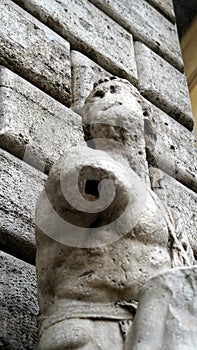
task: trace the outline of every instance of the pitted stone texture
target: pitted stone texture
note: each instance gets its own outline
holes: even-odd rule
[[[69,43],[33,17],[21,8],[9,0],[2,0],[0,3],[0,12],[2,15],[0,26],[0,63],[5,66],[11,69],[55,98],[66,105],[70,105],[70,78],[71,74],[70,59],[70,47]]]
[[[146,159],[144,125],[144,112],[146,115],[147,109],[147,105],[145,101],[134,86],[127,81],[116,77],[112,77],[101,80],[100,82],[93,90],[86,100],[82,111],[83,121],[84,124],[88,125],[86,136],[89,136],[89,140],[93,142],[95,148],[103,150],[110,154],[121,163],[128,162],[129,166],[144,180],[144,182],[150,185],[148,170],[148,164]]]
[[[20,5],[47,25],[48,25],[59,34],[71,43],[73,48],[82,52],[109,71],[114,74],[127,79],[136,85],[137,79],[136,63],[135,60],[132,35],[129,33],[87,0],[67,0],[66,2],[63,0],[35,0],[14,0]]]
[[[152,187],[154,191],[158,196],[161,200],[165,201],[168,207],[172,209],[178,226],[179,226],[181,231],[185,233],[188,237],[192,248],[193,248],[196,260],[197,260],[197,230],[196,232],[197,224],[197,194],[189,189],[173,178],[169,176],[162,171],[156,168],[150,167],[150,176]]]
[[[101,151],[85,147],[69,152],[60,158],[51,169],[45,188],[39,198],[39,202],[37,208],[40,219],[35,222],[40,224],[36,227],[38,294],[41,314],[39,332],[39,350],[66,349],[100,349],[107,350],[113,348],[111,334],[115,331],[116,350],[126,349],[124,345],[125,333],[118,332],[117,326],[121,324],[131,324],[134,317],[136,303],[142,285],[150,278],[175,266],[186,266],[192,264],[180,241],[176,235],[174,223],[170,213],[154,193],[141,182],[139,187],[135,181],[135,173],[125,165],[123,173],[123,163],[119,162],[119,157],[112,159]],[[81,167],[86,168],[79,178],[77,185],[83,198],[88,198],[89,209],[95,208],[96,200],[96,193],[87,193],[85,184],[88,179],[96,180],[100,184],[104,178],[112,180],[115,189],[112,202],[102,210],[96,211],[87,211],[72,205],[63,195],[64,190],[69,191],[73,176]],[[68,178],[67,187],[60,186],[61,178]],[[71,223],[77,223],[79,226],[65,224],[69,218]],[[54,213],[55,209],[59,216],[55,223],[53,218],[57,217]],[[122,209],[125,214],[123,219],[119,219]],[[70,193],[76,198],[76,192],[71,189]],[[117,306],[122,299],[122,308]],[[136,209],[140,203],[140,212]],[[107,186],[104,194],[109,190]],[[131,180],[132,186],[128,185]]]
[[[110,76],[112,75],[94,62],[79,52],[75,51],[71,51],[72,76],[72,109],[81,111],[80,110],[83,106],[85,100],[94,87],[94,83],[97,83],[99,79]]]
[[[147,125],[146,123],[145,125],[146,145],[149,164],[159,168],[173,177],[197,193],[197,150],[194,135],[183,126],[165,113],[153,105],[151,105],[152,115],[152,120],[153,122],[151,126],[146,118]]]
[[[145,0],[148,2],[153,6],[164,14],[174,23],[175,23],[175,15],[174,11],[173,2],[172,0]]]
[[[147,174],[147,164],[145,150],[144,119],[147,114],[147,105],[137,89],[126,80],[114,77],[99,82],[86,100],[82,114],[90,135],[91,147],[78,147],[66,152],[51,168],[46,184],[38,200],[36,215],[37,267],[39,306],[41,312],[38,350],[67,349],[109,349],[113,348],[111,332],[115,332],[116,350],[123,350],[127,323],[131,324],[134,316],[140,288],[149,278],[176,266],[190,266],[195,261],[188,240],[177,229],[171,213],[150,188],[149,183],[145,183]],[[123,333],[117,332],[117,325],[122,325]],[[126,310],[121,310],[121,302],[127,306]],[[109,336],[103,341],[106,332]]]
[[[0,243],[5,247],[5,249],[28,261],[33,262],[35,257],[34,221],[36,200],[43,186],[46,177],[47,176],[6,152],[2,150],[0,151],[1,169],[1,188],[0,192],[1,204]]]
[[[197,348],[197,310],[196,306],[197,288],[197,265],[191,268],[173,269],[162,274],[156,276],[147,281],[144,285],[141,290],[138,309],[132,326],[130,329],[125,350],[142,350],[146,349],[193,350]]]
[[[68,148],[76,146],[79,143],[83,143],[83,132],[82,128],[81,117],[40,90],[8,69],[0,66],[0,83],[1,105],[0,130],[0,146],[17,156],[24,159],[28,163],[42,171],[47,171],[50,165]]]
[[[0,312],[1,325],[0,332],[0,349],[19,350],[35,350],[37,341],[37,317],[38,313],[37,296],[35,269],[34,267],[12,256],[0,251],[0,297],[1,301]]]
[[[183,62],[176,27],[167,19],[144,0],[137,0],[133,1],[129,0],[90,0],[93,3],[127,30],[133,35],[135,39],[143,42],[153,50],[158,53],[168,61],[180,70],[183,71]]]
[[[190,102],[188,89],[185,75],[180,72],[152,51],[146,46],[139,42],[135,42],[135,49],[138,69],[139,81],[139,89],[143,96],[145,97],[153,103],[189,129],[192,130],[193,126],[193,119]]]

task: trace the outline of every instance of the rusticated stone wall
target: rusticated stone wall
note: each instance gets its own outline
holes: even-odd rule
[[[35,349],[37,338],[37,320],[38,308],[36,298],[35,262],[34,213],[36,200],[46,178],[50,166],[66,149],[83,143],[83,132],[80,113],[80,109],[96,81],[101,78],[112,75],[125,78],[137,87],[142,95],[148,101],[152,111],[152,127],[145,123],[146,137],[146,151],[152,188],[157,194],[174,211],[178,225],[181,220],[187,233],[194,251],[197,257],[197,174],[197,157],[194,137],[192,132],[193,122],[186,80],[183,71],[183,63],[179,46],[172,1],[148,0],[89,0],[1,0],[0,5],[1,20],[0,25],[0,149],[2,187],[0,192],[1,204],[0,241],[2,251],[0,255],[1,277],[1,307],[0,348],[16,350]]]

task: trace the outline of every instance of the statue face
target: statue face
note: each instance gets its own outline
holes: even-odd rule
[[[134,87],[125,80],[117,79],[116,80],[112,80],[99,84],[92,92],[86,100],[84,107],[81,112],[83,117],[83,123],[89,125],[89,131],[93,139],[99,138],[106,139],[112,139],[118,142],[119,141],[123,147],[125,141],[122,136],[123,132],[125,135],[134,133],[135,129],[134,127],[137,121],[141,132],[141,138],[144,138],[143,130],[141,129],[140,124],[143,126],[143,110],[144,106],[142,102],[143,101],[140,95]]]

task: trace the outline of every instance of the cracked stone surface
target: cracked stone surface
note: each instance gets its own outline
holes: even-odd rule
[[[34,234],[35,212],[35,208],[36,200],[41,190],[46,179],[46,175],[45,175],[27,164],[11,155],[4,150],[0,150],[1,168],[1,188],[0,192],[1,208],[0,239],[1,245],[19,257],[31,262],[35,261],[35,251],[36,251]]]
[[[87,0],[66,0],[66,4],[64,0],[50,0],[50,7],[48,0],[28,0],[16,0],[16,2],[40,20],[51,27],[55,31],[71,43],[74,49],[84,53],[105,69],[110,71],[111,73],[127,79],[136,85],[137,83],[137,74],[132,35]]]
[[[149,118],[146,118],[145,123],[146,146],[147,150],[149,164],[161,169],[166,173],[173,177],[190,189],[195,192],[197,192],[197,154],[196,141],[194,135],[189,130],[158,108],[152,104],[150,104],[150,109]]]
[[[175,23],[175,16],[173,2],[172,0],[164,0],[166,1],[160,0],[145,0],[148,2],[157,9],[161,11],[174,23]]]
[[[27,263],[1,251],[0,252],[0,297],[1,301],[0,306],[1,319],[0,340],[0,345],[1,349],[12,350],[35,350],[37,342],[37,318],[38,312],[36,279],[35,272],[35,267]]]
[[[72,109],[80,112],[84,104],[85,100],[92,90],[94,86],[94,83],[98,82],[98,80],[112,75],[87,57],[79,52],[72,50],[71,53],[72,75]]]
[[[179,232],[183,232],[185,236],[188,236],[191,246],[194,251],[196,259],[197,261],[197,234],[196,230],[197,224],[197,194],[189,189],[173,178],[166,174],[162,171],[156,168],[151,167],[149,168],[150,174],[151,184],[152,188],[161,200],[167,204],[172,211],[177,222],[177,228]]]
[[[10,0],[2,0],[0,3],[0,12],[4,14],[1,19],[0,28],[0,64],[4,65],[31,82],[64,104],[70,105],[70,80],[71,76],[70,55],[70,44],[50,29]]]
[[[137,0],[133,1],[129,0],[123,0],[119,1],[115,0],[92,0],[90,1],[132,34],[135,40],[139,40],[164,58],[171,64],[183,72],[183,62],[176,26],[167,19],[145,0]],[[161,2],[166,4],[166,0]]]
[[[139,79],[139,89],[143,96],[149,100],[158,107],[189,129],[189,130],[193,130],[193,118],[187,83],[185,75],[180,72],[142,43],[136,41],[135,46],[136,58],[137,62]]]
[[[76,146],[79,143],[83,143],[83,134],[81,117],[73,112],[69,109],[16,74],[4,67],[0,66],[0,85],[1,105],[0,128],[0,146],[38,169],[42,171],[47,171],[53,162],[68,148]]]

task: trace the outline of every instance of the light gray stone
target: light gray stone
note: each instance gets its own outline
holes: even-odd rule
[[[25,163],[11,155],[5,151],[1,150],[0,152],[1,168],[1,188],[0,193],[1,205],[0,240],[1,244],[5,249],[18,256],[23,258],[28,261],[33,262],[35,258],[35,249],[36,251],[34,235],[35,210],[36,200],[43,186],[46,176],[42,173]]]
[[[20,5],[43,22],[48,25],[59,34],[71,43],[74,49],[84,53],[104,68],[114,74],[127,79],[136,85],[137,81],[137,75],[135,58],[134,53],[132,35],[129,33],[87,0],[67,0],[66,2],[63,0],[41,0],[14,0]]]
[[[35,271],[35,267],[24,262],[12,256],[0,251],[0,314],[1,323],[0,332],[0,349],[19,350],[35,350],[37,342],[37,317],[38,313],[37,294]]]
[[[85,100],[94,87],[94,83],[96,83],[102,78],[111,76],[111,74],[98,65],[87,57],[79,52],[73,50],[71,53],[72,75],[72,109],[81,111],[80,110],[83,106]]]
[[[194,135],[183,126],[158,108],[151,104],[150,106],[152,113],[152,124],[149,124],[149,118],[145,119],[145,126],[146,144],[148,160],[149,164],[150,164],[161,169],[197,193],[197,154],[196,141]]]
[[[150,277],[173,266],[178,262],[178,266],[187,264],[182,255],[183,251],[173,231],[173,223],[167,210],[158,199],[156,195],[142,183],[137,183],[135,172],[101,151],[81,147],[76,150],[67,153],[52,167],[47,181],[45,189],[39,199],[36,224],[38,291],[41,314],[39,345],[38,350],[54,350],[58,348],[79,349],[95,349],[102,345],[102,349],[107,350],[112,348],[112,333],[116,340],[116,350],[124,350],[124,338],[118,327],[120,322],[132,322],[135,311],[135,305],[134,300],[138,299],[138,293],[141,285]],[[103,179],[107,180],[107,185],[104,190],[100,189],[99,199],[94,192],[87,191],[84,185],[87,181],[96,180],[101,183]],[[115,196],[106,209],[106,200],[104,211],[97,201],[108,195],[111,181],[115,189]],[[83,167],[79,180],[79,192],[86,201],[80,200],[78,193],[74,188],[72,181]],[[118,303],[119,299],[123,300],[123,308],[126,304],[125,311]],[[119,219],[122,209],[125,214]],[[131,188],[128,181],[132,183]]]
[[[172,210],[175,218],[177,222],[178,230],[188,236],[192,248],[193,248],[196,260],[197,260],[197,194],[189,189],[173,178],[169,176],[160,170],[156,168],[150,167],[150,175],[152,187],[154,191],[162,201],[163,200]]]
[[[133,35],[135,40],[138,40],[143,42],[153,50],[159,54],[180,70],[183,71],[183,63],[176,26],[173,24],[161,14],[152,6],[144,0],[137,0],[133,1],[129,0],[90,0],[93,3]]]
[[[145,0],[148,2],[153,6],[164,14],[174,23],[175,23],[175,15],[174,11],[173,2],[172,0]]]
[[[139,42],[135,42],[135,48],[139,79],[139,89],[143,96],[145,97],[153,103],[189,129],[192,130],[193,126],[193,119],[187,83],[186,80],[185,75],[180,72],[159,56],[152,51],[146,46]]]
[[[39,306],[41,312],[38,350],[75,349],[101,349],[106,350],[114,348],[113,339],[117,350],[123,350],[128,328],[132,323],[136,311],[139,294],[142,285],[150,278],[176,266],[190,266],[194,261],[190,245],[186,250],[182,243],[182,236],[177,234],[173,217],[168,209],[150,188],[150,184],[144,182],[147,166],[145,155],[144,122],[143,108],[144,100],[135,87],[125,80],[116,78],[99,83],[86,100],[84,108],[84,116],[90,125],[93,147],[81,146],[67,151],[52,167],[44,188],[38,200],[36,215],[37,267]],[[104,149],[97,147],[104,144]]]
[[[127,343],[125,350],[156,350],[160,349],[177,350],[193,350],[197,348],[197,309],[196,305],[197,287],[197,266],[190,268],[175,269],[156,276],[152,278],[144,284],[140,294],[139,305],[130,333],[128,336]]]
[[[68,148],[73,147],[79,143],[83,143],[83,134],[81,117],[54,99],[14,73],[6,68],[0,66],[0,93],[1,97],[0,130],[0,146],[17,156],[24,159],[26,162],[43,171],[47,171],[50,165]]]
[[[0,64],[8,67],[58,100],[67,105],[70,105],[70,78],[71,74],[70,59],[70,47],[69,43],[33,17],[16,4],[9,0],[1,0],[0,5],[0,12],[2,16],[0,24]]]

